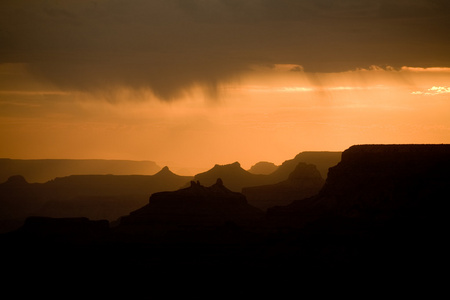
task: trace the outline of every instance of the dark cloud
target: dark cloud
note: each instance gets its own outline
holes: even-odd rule
[[[373,65],[387,65],[398,67],[405,65],[422,67],[437,66],[450,66],[450,31],[450,6],[446,0],[408,0],[398,1],[376,0],[251,0],[247,1],[233,0],[143,0],[51,1],[4,0],[0,4],[0,63],[14,62],[27,63],[34,74],[50,80],[63,88],[90,91],[121,85],[137,88],[150,87],[160,99],[173,99],[194,84],[204,85],[213,95],[217,83],[234,77],[254,64],[287,63],[301,65],[309,72],[340,71]]]

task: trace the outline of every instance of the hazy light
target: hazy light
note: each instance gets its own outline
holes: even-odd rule
[[[44,83],[33,81],[22,65],[8,65],[8,72],[0,72],[3,82],[14,79],[14,84],[0,84],[0,157],[25,158],[94,158],[152,160],[161,165],[167,165],[175,171],[179,168],[208,169],[217,164],[224,164],[239,161],[245,169],[259,161],[269,161],[279,164],[302,151],[316,150],[341,151],[354,144],[375,143],[450,143],[450,101],[442,101],[450,95],[450,68],[418,68],[404,67],[399,69],[374,67],[334,73],[308,73],[300,66],[293,64],[279,64],[270,66],[256,66],[239,77],[219,84],[216,97],[212,98],[201,84],[186,90],[174,101],[162,101],[149,89],[133,89],[116,86],[107,91],[91,92],[60,90]],[[423,96],[436,96],[424,101]]]
[[[438,86],[434,86],[424,91],[415,91],[410,94],[417,95],[419,95],[432,96],[445,94],[450,93],[450,87]]]

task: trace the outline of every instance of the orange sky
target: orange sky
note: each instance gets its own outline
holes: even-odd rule
[[[0,157],[19,158],[89,158],[151,160],[181,174],[200,172],[217,165],[239,161],[245,169],[262,160],[279,164],[303,151],[342,151],[354,144],[373,143],[450,143],[450,38],[450,5],[448,1],[414,0],[391,1],[387,0],[247,0],[124,0],[58,1],[2,0],[0,7]]]
[[[303,151],[312,150],[342,151],[354,144],[375,143],[450,143],[450,68],[420,68],[404,67],[400,69],[374,67],[344,72],[326,73],[305,73],[301,66],[281,64],[270,67],[256,66],[232,80],[221,83],[214,94],[200,85],[187,89],[174,101],[161,101],[148,89],[131,89],[118,86],[98,93],[61,90],[49,83],[33,78],[23,64],[0,64],[1,81],[10,80],[0,91],[0,157],[19,158],[90,158],[152,160],[161,166],[168,165],[172,170],[188,173],[187,168],[194,172],[211,168],[215,163],[224,164],[239,161],[244,168],[263,160],[279,164]]]

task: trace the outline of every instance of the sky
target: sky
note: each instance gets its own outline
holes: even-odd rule
[[[259,161],[268,161],[279,164],[303,151],[342,151],[355,144],[396,143],[450,143],[450,2],[443,0],[168,0],[131,0],[61,1],[1,0],[0,8],[0,157],[28,159],[51,158],[88,158],[150,160],[187,175],[208,169],[216,165],[239,161],[245,169]]]

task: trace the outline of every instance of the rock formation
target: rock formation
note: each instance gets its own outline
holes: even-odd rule
[[[326,179],[328,174],[328,169],[336,165],[341,160],[341,156],[342,152],[320,151],[306,151],[298,154],[292,159],[284,161],[271,175],[273,182],[279,182],[287,179],[290,173],[293,172],[297,165],[302,162],[315,165],[323,178]]]
[[[291,203],[295,200],[299,200],[316,195],[322,187],[325,181],[321,176],[315,165],[303,163],[299,163],[294,171],[290,174],[288,179],[284,181],[275,184],[252,187],[247,187],[242,189],[242,193],[246,196],[248,203],[265,211],[270,207],[287,205]]]
[[[173,173],[165,166],[157,173],[153,175],[74,175],[56,178],[45,183],[29,183],[21,176],[11,176],[7,182],[0,184],[0,233],[15,229],[22,225],[26,218],[33,215],[58,218],[86,217],[93,220],[105,219],[112,222],[147,203],[149,195],[156,192],[176,190],[183,186],[193,178],[189,176],[180,176]]]
[[[268,210],[268,215],[300,224],[326,217],[337,216],[347,218],[371,220],[384,220],[401,218],[429,218],[443,207],[442,199],[448,195],[448,186],[450,186],[450,145],[359,145],[351,147],[343,152],[341,161],[337,166],[330,168],[327,180],[323,188],[317,196],[294,202],[286,207],[278,207]]]
[[[217,179],[216,183],[208,187],[202,185],[198,182],[192,181],[190,187],[171,192],[161,192],[152,194],[147,205],[137,210],[122,218],[119,225],[124,227],[135,226],[148,226],[149,230],[152,228],[168,228],[173,229],[204,228],[212,227],[222,225],[227,222],[233,222],[238,224],[242,224],[257,220],[263,215],[262,211],[248,204],[244,195],[240,193],[234,192],[225,187],[221,179]]]
[[[253,174],[243,169],[239,163],[240,162],[233,162],[235,163],[224,165],[216,165],[211,169],[205,172],[195,175],[194,180],[199,181],[206,185],[213,185],[217,178],[222,178],[226,183],[228,188],[233,191],[237,192],[241,192],[242,188],[248,186],[253,186],[274,183],[271,178],[267,175]]]
[[[441,275],[435,270],[444,264],[447,258],[446,248],[447,226],[446,206],[450,183],[450,145],[363,145],[351,147],[343,153],[341,162],[330,170],[325,185],[316,196],[296,201],[288,205],[270,208],[265,215],[259,210],[249,205],[242,194],[230,191],[220,179],[210,186],[204,186],[194,180],[189,187],[174,191],[153,193],[147,205],[123,217],[119,225],[108,229],[106,221],[92,222],[83,218],[58,219],[40,218],[29,218],[20,230],[0,235],[0,247],[6,262],[2,266],[4,270],[46,270],[51,266],[68,270],[106,270],[115,274],[140,274],[146,270],[159,277],[163,269],[172,275],[184,269],[192,276],[192,270],[202,270],[216,281],[215,273],[227,274],[245,269],[265,275],[291,274],[295,270],[311,278],[311,269],[321,276],[334,270],[339,275],[351,273],[364,279],[392,274],[398,279],[413,279],[422,285],[424,276]],[[13,177],[6,184],[11,189],[32,187],[19,177]],[[304,173],[293,172],[291,179],[301,179]]]

